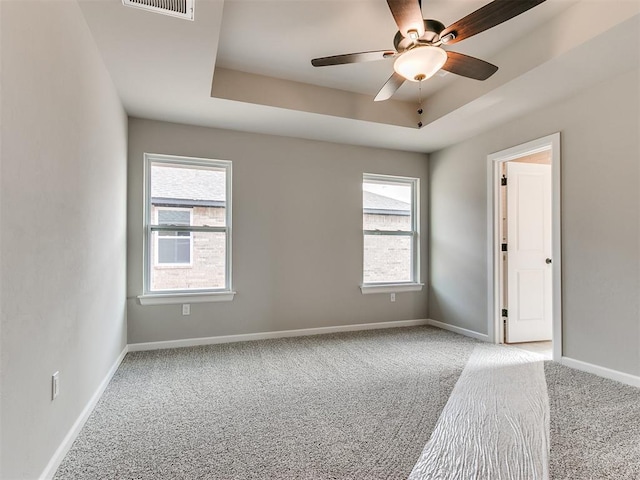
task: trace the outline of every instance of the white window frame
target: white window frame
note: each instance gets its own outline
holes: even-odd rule
[[[156,235],[154,241],[154,266],[161,268],[189,268],[193,266],[193,233],[191,231],[188,237],[161,237],[160,235]],[[189,262],[182,263],[176,262],[159,262],[159,240],[161,239],[182,238],[189,238],[189,250],[190,254],[189,258]],[[161,206],[157,206],[155,210],[156,214],[162,211],[189,211],[189,226],[193,225],[193,208]],[[160,215],[156,215],[154,219],[155,224],[159,224],[159,216]]]
[[[144,251],[143,294],[137,297],[141,305],[148,305],[232,301],[236,292],[232,288],[232,196],[232,161],[144,153]],[[151,166],[159,164],[210,168],[224,169],[226,174],[225,205],[225,226],[159,226],[156,219],[152,223],[151,186]],[[214,232],[226,233],[225,287],[213,289],[198,289],[159,291],[150,290],[151,269],[153,265],[150,258],[151,243],[154,231],[164,231]],[[171,209],[178,209],[179,207],[167,207]],[[186,266],[186,264],[175,264],[181,266]],[[190,258],[193,259],[193,251]],[[166,263],[160,266],[168,266]]]
[[[396,293],[422,290],[423,285],[420,281],[420,201],[419,197],[420,187],[420,178],[364,173],[362,179],[362,183],[376,183],[386,185],[399,185],[411,187],[411,230],[404,231],[380,230],[364,230],[364,223],[362,227],[363,235],[363,261],[361,290],[363,294],[380,293]],[[411,256],[411,280],[406,282],[364,282],[364,241],[367,235],[382,235],[410,237],[412,249]],[[364,204],[362,210],[364,213]]]

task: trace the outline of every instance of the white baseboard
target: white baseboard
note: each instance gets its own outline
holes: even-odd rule
[[[456,333],[483,341],[488,342],[490,337],[488,335],[477,332],[438,321],[430,319],[427,319],[426,324],[450,331]]]
[[[68,432],[40,476],[40,480],[48,480],[52,479],[65,456],[68,452],[78,435],[103,393],[128,351],[128,346],[125,347],[116,360],[101,383],[96,390],[85,407]]]
[[[128,349],[130,352],[183,347],[216,344],[249,341],[279,338],[325,334],[341,332],[380,329],[426,325],[429,321],[425,319],[397,321],[335,326],[267,332],[209,337],[183,339],[177,340],[164,341],[140,343],[129,344]]]
[[[568,367],[583,371],[609,379],[614,380],[629,385],[640,388],[640,377],[604,367],[573,359],[572,358],[563,356],[561,359],[560,363]]]

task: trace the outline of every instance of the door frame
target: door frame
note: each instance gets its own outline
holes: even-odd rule
[[[562,333],[561,234],[560,132],[488,155],[487,160],[487,259],[488,331],[490,341],[497,344],[504,341],[504,326],[502,321],[500,300],[501,282],[500,215],[500,189],[501,167],[504,162],[547,150],[551,150],[552,214],[552,308],[552,330],[553,360],[558,361],[562,358]]]

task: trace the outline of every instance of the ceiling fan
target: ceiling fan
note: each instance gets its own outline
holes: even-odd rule
[[[395,58],[394,72],[373,100],[380,101],[389,99],[406,80],[420,82],[432,76],[440,69],[466,77],[478,80],[485,80],[497,71],[498,67],[480,59],[456,52],[445,50],[442,46],[448,46],[496,26],[521,14],[546,0],[495,0],[447,27],[437,20],[423,19],[420,0],[386,0],[399,30],[393,40],[395,51],[391,50],[371,51],[316,58],[310,62],[316,67],[356,63]]]

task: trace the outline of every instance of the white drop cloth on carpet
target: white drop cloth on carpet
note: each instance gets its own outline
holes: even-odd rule
[[[447,479],[536,480],[549,478],[549,403],[543,363],[539,355],[510,347],[497,347],[493,345],[477,345],[474,350],[451,395],[443,410],[434,430],[408,480]]]

